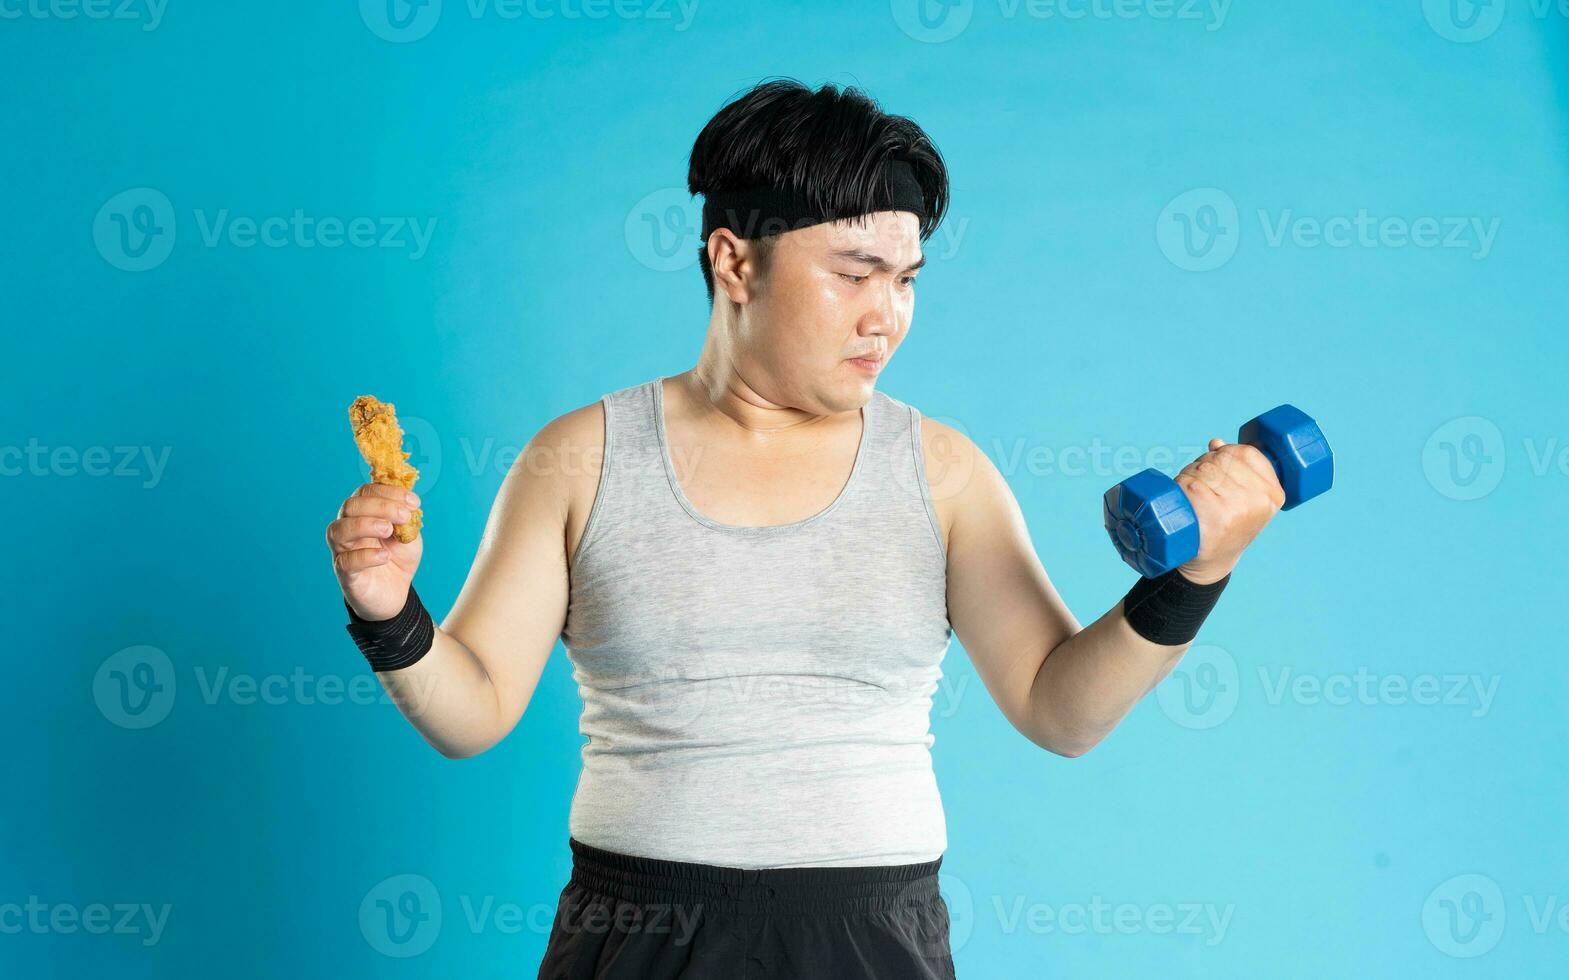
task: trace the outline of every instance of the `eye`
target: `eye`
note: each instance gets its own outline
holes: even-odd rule
[[[854,283],[858,284],[863,281],[868,277],[864,275],[854,275],[839,273],[842,277],[849,280]]]
[[[915,275],[902,277],[901,281],[904,286],[913,286],[917,278]]]

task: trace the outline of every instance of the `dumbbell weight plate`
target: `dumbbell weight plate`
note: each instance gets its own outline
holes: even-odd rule
[[[1150,468],[1130,477],[1108,490],[1103,498],[1103,518],[1105,526],[1124,561],[1145,577],[1153,578],[1197,556],[1199,545],[1199,529],[1196,517],[1186,496],[1172,479],[1156,469]]]
[[[1294,406],[1283,404],[1245,423],[1239,431],[1237,442],[1257,446],[1269,457],[1287,498],[1281,510],[1288,510],[1329,490],[1333,482],[1333,455],[1323,433],[1313,419]]]

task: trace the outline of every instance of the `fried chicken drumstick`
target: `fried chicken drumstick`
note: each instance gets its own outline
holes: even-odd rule
[[[417,469],[405,462],[411,454],[402,450],[403,432],[397,421],[394,404],[382,402],[370,395],[362,395],[355,399],[348,411],[354,438],[360,452],[371,468],[371,478],[374,483],[411,489],[419,475]],[[418,536],[422,523],[422,510],[415,508],[408,523],[395,525],[394,534],[399,542],[410,543]]]

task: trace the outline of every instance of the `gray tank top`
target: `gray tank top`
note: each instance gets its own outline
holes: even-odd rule
[[[934,860],[946,850],[946,823],[931,763],[930,709],[952,633],[946,609],[946,558],[925,475],[917,410],[878,391],[864,408],[862,437],[849,480],[833,503],[809,518],[785,525],[745,527],[711,521],[691,506],[675,476],[664,422],[662,378],[604,395],[605,455],[594,503],[572,562],[569,608],[562,637],[583,702],[579,731],[588,738],[569,820],[571,836],[594,847],[652,858],[746,868],[903,864]]]

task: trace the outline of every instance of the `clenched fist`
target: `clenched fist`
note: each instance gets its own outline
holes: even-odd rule
[[[344,501],[336,518],[326,526],[326,540],[332,555],[332,564],[348,606],[364,620],[389,620],[403,608],[423,550],[423,534],[406,543],[398,540],[394,534],[393,525],[407,523],[420,504],[418,495],[395,486],[367,482]]]
[[[1215,438],[1210,440],[1207,452],[1182,469],[1174,479],[1190,503],[1199,525],[1199,555],[1178,567],[1180,573],[1190,581],[1205,585],[1219,580],[1232,572],[1241,554],[1285,503],[1285,493],[1267,456],[1254,446],[1227,442]]]

